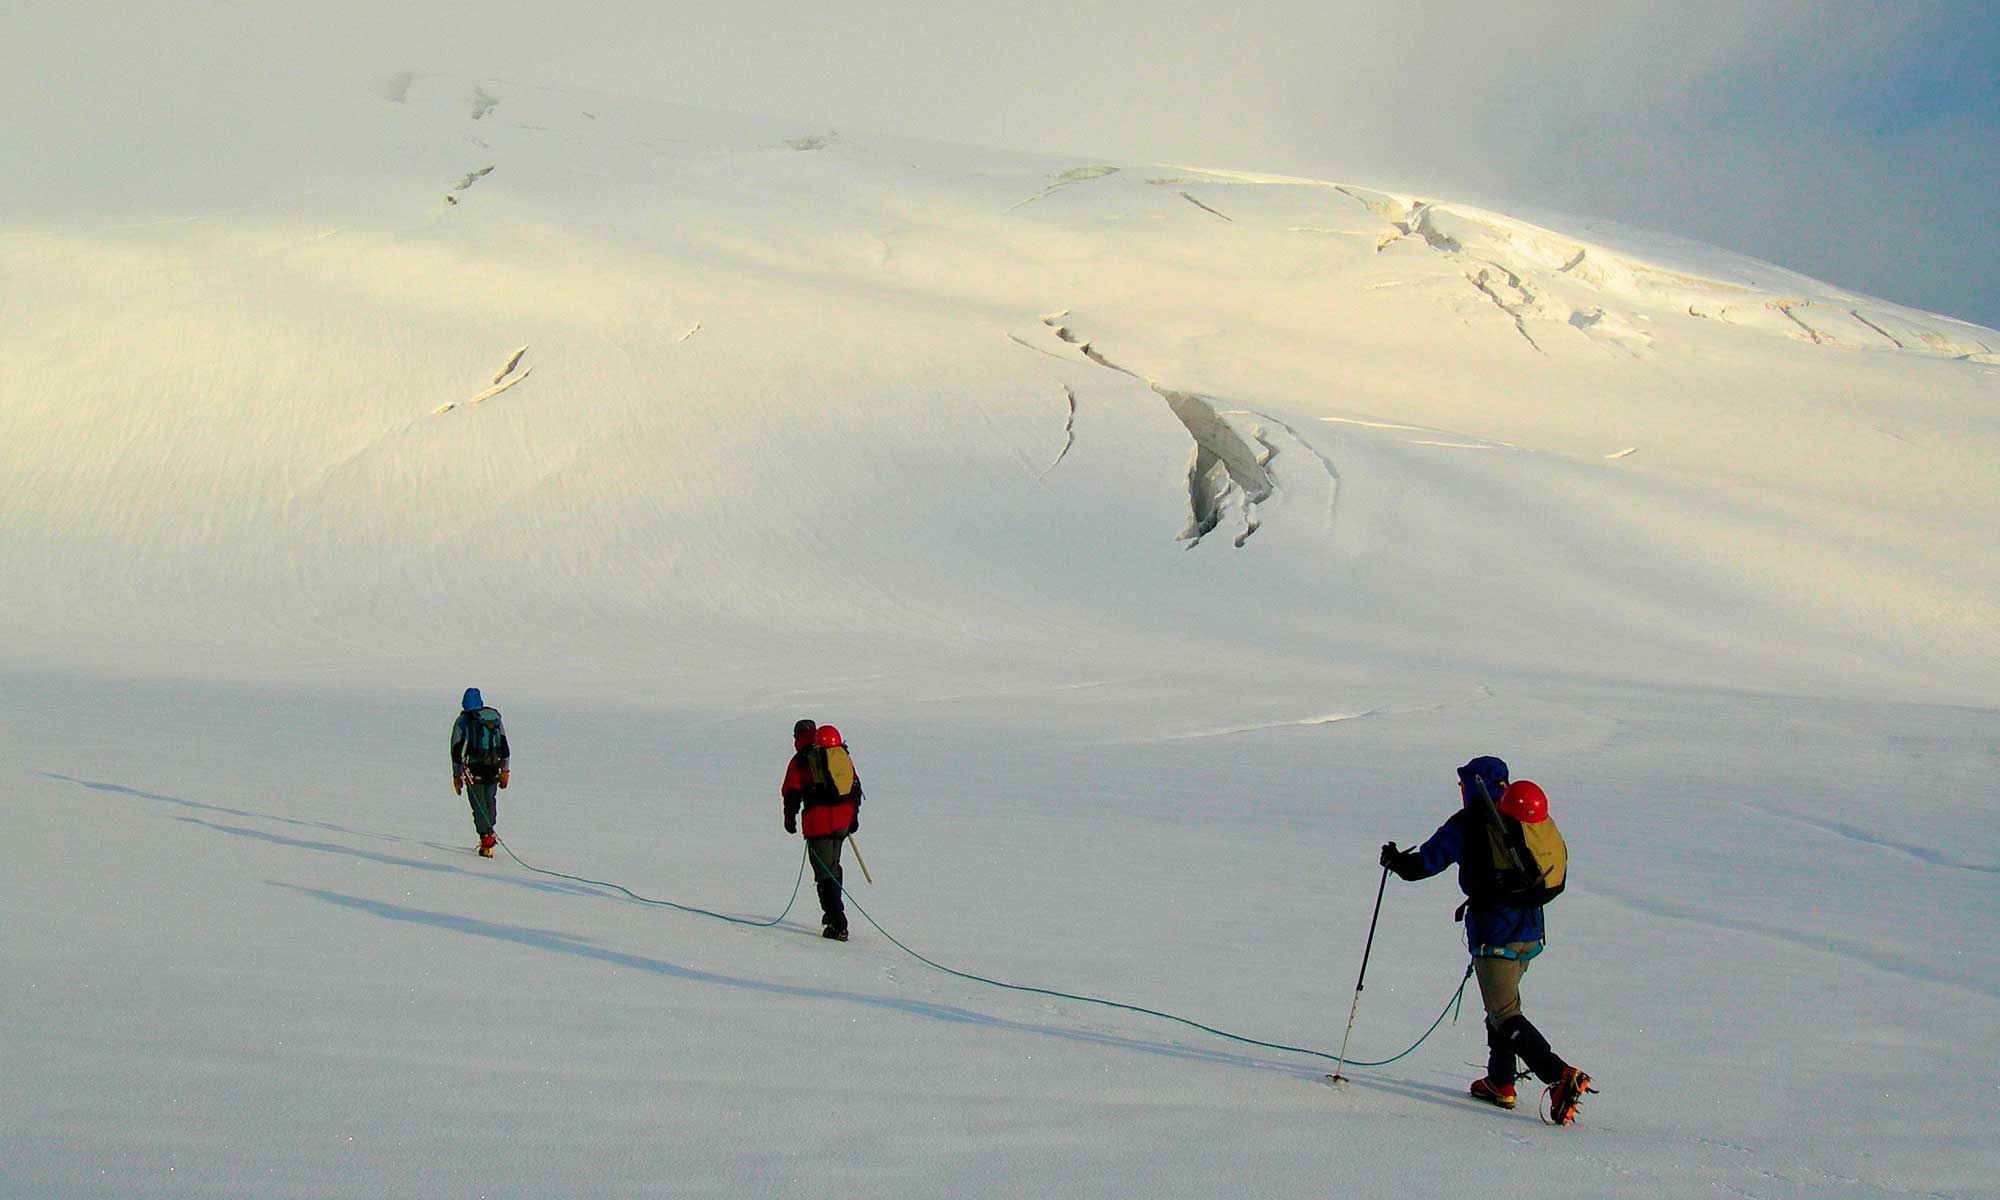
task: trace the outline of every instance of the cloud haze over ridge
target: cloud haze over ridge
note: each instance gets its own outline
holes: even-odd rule
[[[564,5],[362,0],[340,6],[85,2],[15,13],[0,58],[0,97],[11,117],[0,144],[17,163],[15,197],[0,199],[0,217],[21,217],[41,181],[44,201],[104,206],[139,191],[125,168],[159,147],[232,134],[243,109],[287,112],[297,131],[292,153],[310,154],[314,88],[361,87],[408,69],[496,77],[806,120],[828,126],[1102,159],[1192,163],[1340,179],[1511,209],[1604,218],[1708,241],[1892,300],[2000,327],[2000,82],[2000,11],[1984,0],[1886,4],[1849,0],[1513,6],[1444,2],[1409,8],[1324,0],[1231,7],[1182,0],[1079,6],[1034,0],[1003,6],[897,2],[839,6],[763,0],[721,6],[613,0]],[[77,178],[117,196],[76,194]]]

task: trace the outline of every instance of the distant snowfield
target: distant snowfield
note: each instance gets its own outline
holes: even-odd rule
[[[1180,166],[1046,161],[484,81],[416,77],[308,114],[262,113],[227,145],[165,148],[85,204],[57,157],[0,211],[0,809],[2,840],[0,1179],[27,1194],[1412,1195],[1527,1171],[1561,1195],[1979,1195],[1999,1165],[1996,770],[2000,765],[2000,333],[1837,290],[1773,266],[1624,229],[1561,230],[1377,187]],[[934,973],[865,926],[845,948],[814,940],[810,887],[779,930],[745,930],[475,858],[443,762],[454,699],[482,685],[522,747],[501,830],[525,861],[709,909],[775,917],[797,870],[774,798],[795,716],[841,723],[869,785],[862,900],[897,938],[965,971],[1161,1008],[1266,1041],[1336,1048],[1374,892],[1374,846],[1420,838],[1448,812],[1452,765],[1496,752],[1551,790],[1578,864],[1528,988],[1531,1015],[1606,1087],[1572,1131],[1473,1108],[1458,1096],[1482,1055],[1476,1011],[1406,1059],[1333,1092],[1318,1060]],[[1433,1018],[1461,971],[1449,881],[1392,886],[1355,1040],[1362,1058],[1399,1051]]]

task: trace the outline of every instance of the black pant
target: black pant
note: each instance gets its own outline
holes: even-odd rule
[[[823,924],[836,930],[845,931],[847,927],[841,888],[843,877],[840,857],[845,835],[806,838],[806,846],[812,858],[817,893],[823,913]]]
[[[1516,1075],[1516,1055],[1544,1083],[1553,1084],[1560,1078],[1566,1064],[1551,1048],[1544,1036],[1522,1015],[1516,1014],[1497,1026],[1488,1025],[1489,1060],[1488,1079],[1499,1084],[1511,1083]]]

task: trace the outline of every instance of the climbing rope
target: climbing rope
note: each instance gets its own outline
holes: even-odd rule
[[[801,858],[799,871],[791,896],[782,912],[767,921],[759,921],[725,914],[668,900],[654,899],[642,896],[619,884],[572,875],[536,867],[522,860],[504,840],[496,838],[496,842],[518,865],[533,873],[614,890],[642,904],[670,908],[687,913],[704,916],[735,924],[756,928],[768,928],[777,926],[790,911],[799,893],[805,872],[805,857]]]
[[[872,917],[842,881],[839,885],[844,897],[878,933],[909,956],[936,970],[961,979],[1007,990],[1070,1000],[1153,1017],[1175,1022],[1233,1042],[1338,1062],[1334,1054],[1309,1048],[1262,1040],[1239,1035],[1168,1012],[1112,1000],[1037,986],[1011,983],[956,969],[927,957],[898,939]],[[1408,1048],[1389,1058],[1376,1061],[1347,1059],[1347,1066],[1378,1067],[1389,1065],[1411,1054],[1451,1015],[1456,1021],[1456,1010],[1462,1007],[1463,992],[1472,972],[1470,964],[1453,995],[1427,1030]],[[831,874],[808,845],[807,853],[824,874]]]
[[[1320,1050],[1242,1036],[1169,1012],[1093,996],[1032,985],[1012,983],[953,968],[924,955],[891,934],[866,910],[842,882],[839,887],[847,902],[884,938],[904,953],[935,970],[960,979],[1000,989],[1074,1001],[1166,1020],[1236,1043],[1337,1062],[1336,1055]],[[504,840],[495,839],[516,864],[533,873],[613,890],[641,904],[667,908],[754,928],[776,927],[793,908],[802,885],[807,859],[824,870],[824,866],[808,845],[790,899],[778,916],[766,921],[756,921],[672,901],[644,897],[619,884],[540,868],[521,859]],[[1382,1060],[1345,1059],[1345,1066],[1373,1068],[1390,1065],[1414,1053],[1450,1016],[1455,1023],[1472,970],[1470,964],[1454,992],[1430,1026],[1407,1049]]]

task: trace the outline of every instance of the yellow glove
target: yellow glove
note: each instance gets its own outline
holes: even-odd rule
[[[509,783],[510,773],[507,768],[502,768],[499,773],[498,780],[498,784],[501,789],[507,788]]]

